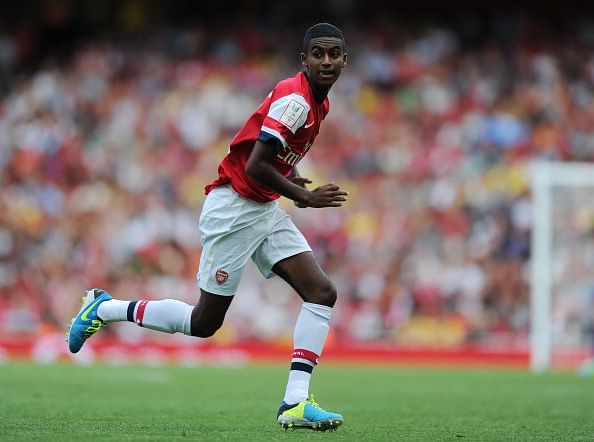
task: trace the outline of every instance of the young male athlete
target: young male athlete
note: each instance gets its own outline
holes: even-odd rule
[[[250,257],[265,277],[279,276],[292,286],[304,301],[295,326],[293,351],[287,387],[277,415],[278,422],[284,427],[308,427],[321,430],[333,429],[343,423],[343,415],[323,410],[309,395],[310,374],[317,363],[327,336],[329,319],[337,297],[335,287],[320,267],[307,242],[290,218],[279,206],[277,200],[281,195],[293,200],[298,207],[340,207],[348,195],[332,182],[309,191],[305,186],[312,181],[298,175],[296,166],[311,147],[329,110],[328,92],[339,76],[347,61],[343,33],[336,27],[325,22],[309,27],[304,37],[301,59],[304,70],[293,77],[279,82],[234,138],[218,170],[218,178],[205,187],[206,197],[199,224],[203,248],[197,277],[201,294],[196,307],[171,299],[156,301],[123,301],[114,299],[103,289],[91,289],[83,299],[83,306],[71,324],[68,336],[69,350],[74,353],[78,352],[86,340],[107,323],[126,320],[144,327],[169,333],[179,332],[196,337],[210,337],[220,328],[237,288],[244,267]]]

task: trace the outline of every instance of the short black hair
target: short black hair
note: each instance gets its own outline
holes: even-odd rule
[[[311,40],[315,38],[322,37],[331,37],[339,39],[343,42],[343,46],[347,45],[346,44],[342,31],[337,27],[329,23],[319,23],[310,27],[306,32],[304,36],[303,43],[303,52],[307,53],[309,46]]]

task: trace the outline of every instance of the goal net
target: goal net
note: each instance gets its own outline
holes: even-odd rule
[[[593,355],[594,315],[594,164],[546,162],[537,164],[534,169],[532,187],[533,192],[534,218],[532,238],[531,295],[531,324],[530,353],[532,370],[537,372],[553,368],[575,368],[589,360]]]

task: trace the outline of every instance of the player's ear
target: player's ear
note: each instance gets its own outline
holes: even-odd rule
[[[347,65],[347,57],[348,59],[347,55],[349,54],[345,53],[344,52],[343,59],[343,63],[342,67],[346,67]]]
[[[307,62],[307,55],[304,53],[302,51],[300,55],[301,59],[301,63],[304,68],[306,68],[308,67]]]

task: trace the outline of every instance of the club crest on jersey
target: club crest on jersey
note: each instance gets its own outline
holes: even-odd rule
[[[305,110],[305,106],[292,99],[291,99],[284,111],[279,120],[282,123],[290,129],[293,129],[299,120],[300,116],[302,115]]]
[[[215,278],[216,282],[220,285],[226,282],[228,278],[229,274],[224,270],[222,269],[218,269],[215,274]]]

